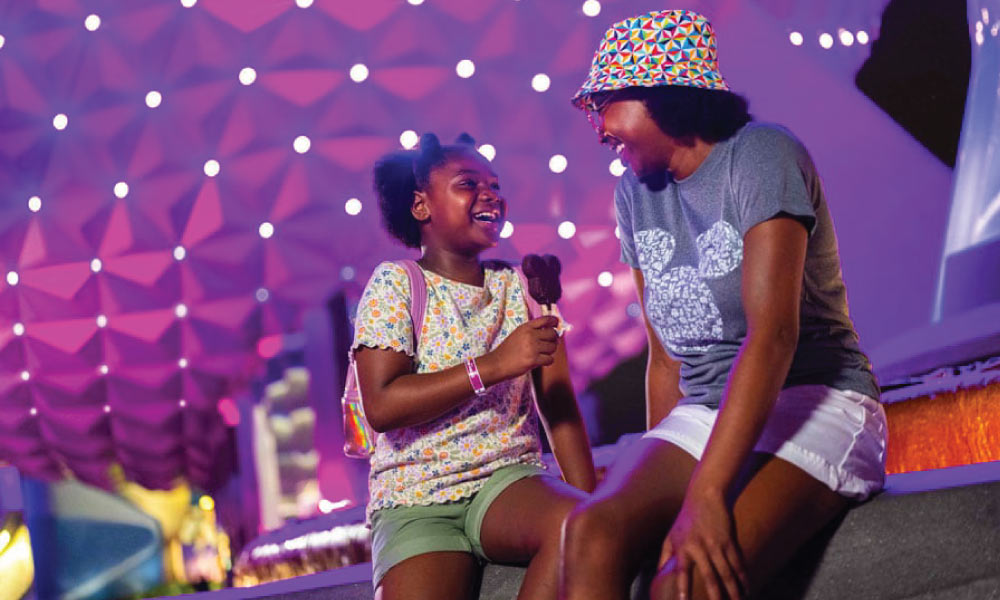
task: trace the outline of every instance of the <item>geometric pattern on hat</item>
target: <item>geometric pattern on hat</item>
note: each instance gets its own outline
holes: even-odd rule
[[[648,87],[675,85],[721,90],[729,89],[719,70],[716,39],[712,26],[702,14],[686,10],[669,10],[649,13],[617,22],[607,30],[595,54],[587,79],[571,101],[580,109],[595,110],[591,97],[593,93],[632,87]]]

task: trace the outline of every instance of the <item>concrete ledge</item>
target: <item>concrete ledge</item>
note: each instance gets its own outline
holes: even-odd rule
[[[870,600],[981,600],[1000,597],[1000,462],[889,476],[885,493],[853,509],[840,521],[832,524],[801,552],[761,597],[771,600],[842,600],[849,597]],[[224,600],[239,598],[268,598],[274,600],[372,600],[371,565],[365,564],[258,586],[198,594],[198,600]],[[515,598],[525,571],[521,567],[489,565],[484,571],[479,600],[509,600]],[[634,598],[643,598],[638,586],[633,591]]]

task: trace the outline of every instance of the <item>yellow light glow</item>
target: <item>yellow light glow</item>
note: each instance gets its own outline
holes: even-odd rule
[[[214,510],[215,504],[214,500],[210,496],[206,495],[202,495],[199,499],[199,506],[202,510],[206,511],[210,511]]]

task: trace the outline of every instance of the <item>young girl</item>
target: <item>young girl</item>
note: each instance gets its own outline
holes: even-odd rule
[[[565,347],[557,332],[558,319],[549,315],[529,321],[524,290],[514,269],[498,263],[480,262],[479,254],[497,244],[507,209],[495,172],[464,134],[455,145],[442,146],[434,134],[423,135],[418,150],[388,154],[375,165],[374,184],[387,230],[407,246],[421,249],[420,267],[427,286],[427,312],[415,346],[409,309],[412,296],[406,271],[391,261],[379,264],[367,285],[357,313],[354,347],[365,414],[377,437],[371,462],[369,516],[372,526],[373,580],[377,598],[469,599],[477,584],[479,560],[529,564],[518,598],[555,598],[561,522],[596,482],[587,436],[569,379]],[[546,473],[540,461],[539,414],[566,482]],[[533,374],[536,387],[538,416],[532,401]]]

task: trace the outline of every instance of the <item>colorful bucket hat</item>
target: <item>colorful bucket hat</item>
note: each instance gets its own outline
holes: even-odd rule
[[[650,87],[666,85],[676,85],[721,90],[729,89],[719,70],[715,34],[710,22],[702,14],[685,10],[668,10],[649,13],[620,21],[607,30],[594,57],[587,80],[571,100],[579,108],[591,111],[597,109],[590,97],[593,93],[632,87]]]

